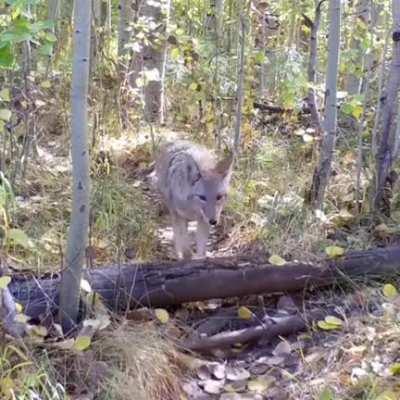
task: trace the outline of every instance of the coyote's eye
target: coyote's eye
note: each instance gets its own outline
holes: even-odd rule
[[[219,201],[224,197],[224,194],[219,194],[216,196],[216,200]]]
[[[198,195],[199,199],[202,201],[206,201],[207,200],[206,196],[202,195]]]

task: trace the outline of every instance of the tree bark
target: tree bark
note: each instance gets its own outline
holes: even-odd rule
[[[322,209],[326,188],[327,188],[331,172],[331,166],[335,148],[337,124],[337,85],[339,58],[340,38],[341,0],[330,0],[329,7],[329,15],[330,19],[328,45],[327,75],[326,82],[325,102],[326,106],[325,110],[324,129],[324,133],[321,146],[319,163],[314,172],[311,193],[311,202],[314,208],[318,209]]]
[[[168,42],[166,39],[164,42],[163,57],[161,75],[161,82],[160,105],[160,124],[165,126],[166,120],[166,70],[168,55]],[[170,18],[171,6],[171,0],[166,0],[165,11],[166,15],[165,20],[165,31],[168,35],[169,22]]]
[[[317,265],[298,263],[291,263],[278,267],[259,260],[231,258],[194,260],[190,261],[166,262],[112,266],[86,271],[85,276],[94,291],[99,294],[106,305],[116,312],[141,306],[162,307],[195,301],[201,301],[209,299],[260,294],[266,295],[287,292],[311,290],[343,282],[387,277],[400,273],[400,246],[386,249],[381,248],[370,250],[350,253],[338,261],[326,260]],[[17,302],[23,305],[25,314],[35,318],[56,313],[58,305],[59,278],[49,279],[14,280],[8,287]]]
[[[245,60],[245,48],[246,28],[245,13],[242,11],[240,15],[240,26],[239,47],[240,51],[237,83],[236,108],[235,137],[234,135],[234,151],[236,155],[239,150],[241,139],[241,132],[242,112],[244,92],[244,78],[245,70],[244,72]]]
[[[319,134],[322,132],[322,128],[319,110],[318,109],[314,86],[316,83],[317,53],[318,47],[318,34],[320,25],[321,17],[321,6],[325,0],[315,0],[315,12],[314,21],[309,21],[311,25],[310,46],[310,51],[308,67],[308,79],[310,86],[307,98],[307,102],[311,113],[311,118],[313,125]]]
[[[130,42],[131,34],[129,28],[129,23],[132,15],[132,11],[129,0],[120,0],[119,5],[119,14],[118,37],[118,57],[120,58],[126,54],[127,50],[125,46]],[[123,60],[122,64],[127,63],[126,59],[125,62]]]
[[[66,260],[67,268],[63,271],[60,292],[60,308],[59,316],[64,332],[70,331],[77,320],[79,309],[79,300],[80,286],[87,242],[88,238],[90,183],[89,169],[87,101],[89,81],[90,35],[91,17],[91,8],[92,4],[90,0],[83,2],[76,2],[74,8],[74,51],[71,96],[71,145],[73,182],[72,209],[68,238]]]
[[[397,111],[398,93],[400,86],[400,2],[393,0],[392,4],[393,22],[393,30],[392,37],[393,43],[392,56],[392,60],[385,93],[382,98],[382,130],[378,142],[378,148],[376,158],[375,180],[374,191],[372,199],[373,210],[376,212],[384,212],[386,215],[390,210],[390,205],[388,206],[384,195],[388,179],[390,176],[393,164],[395,161],[394,147],[395,141],[395,118]]]

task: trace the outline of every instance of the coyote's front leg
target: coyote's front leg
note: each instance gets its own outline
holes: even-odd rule
[[[182,259],[192,259],[192,252],[190,248],[190,240],[188,230],[188,221],[176,215],[172,216],[172,223],[174,238],[175,247],[178,258]]]
[[[204,258],[206,255],[207,242],[209,237],[209,224],[205,223],[205,222],[201,220],[197,222],[196,242],[197,248],[197,255],[196,253],[197,258]]]

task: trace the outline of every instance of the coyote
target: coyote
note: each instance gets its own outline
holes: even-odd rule
[[[196,243],[197,247],[197,257],[205,257],[206,249],[210,226],[216,225],[219,221],[220,215],[227,198],[227,190],[232,175],[233,157],[231,153],[227,158],[217,161],[213,154],[206,148],[187,141],[177,141],[163,146],[156,162],[155,174],[157,186],[171,215],[175,246],[178,258],[190,259],[192,255],[188,231],[188,221],[197,221]]]

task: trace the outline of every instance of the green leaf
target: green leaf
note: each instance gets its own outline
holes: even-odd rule
[[[326,321],[318,321],[317,324],[318,327],[323,330],[333,330],[340,329],[341,327],[341,326],[334,324],[327,323]]]
[[[33,33],[37,33],[44,30],[53,28],[54,26],[54,22],[51,20],[45,20],[43,21],[39,21],[31,25],[31,30]]]
[[[325,322],[332,325],[342,326],[343,325],[343,321],[340,319],[334,316],[330,316],[330,315],[325,317]]]
[[[383,288],[383,292],[384,296],[390,299],[393,299],[397,297],[398,296],[398,292],[395,286],[391,284],[385,284]]]
[[[7,276],[4,276],[0,277],[0,289],[4,289],[8,286],[11,281],[11,277]]]
[[[320,393],[319,398],[319,400],[334,400],[334,395],[331,389],[327,387]]]
[[[91,337],[87,336],[78,336],[76,339],[73,347],[75,350],[82,351],[86,350],[90,346],[91,342]]]
[[[389,369],[392,375],[400,375],[400,363],[395,363],[391,365],[390,365]]]
[[[261,64],[265,63],[266,59],[265,53],[262,51],[256,53],[255,58],[254,58],[256,63]]]
[[[8,109],[0,109],[0,119],[7,122],[8,121],[9,121],[12,115],[11,111]]]
[[[30,248],[31,246],[30,240],[28,236],[27,236],[25,232],[19,229],[10,229],[7,236],[9,241],[10,239],[14,244],[19,245],[24,248]]]
[[[177,61],[180,57],[180,52],[179,48],[176,47],[172,49],[170,53],[171,58],[173,61]]]
[[[53,52],[53,44],[49,42],[48,43],[44,43],[38,50],[41,55],[48,56],[52,56]]]
[[[9,44],[4,44],[1,46],[0,44],[0,68],[5,69],[11,69],[14,65],[15,60],[14,57],[14,53],[13,53],[11,44],[7,43]],[[0,37],[0,43],[1,41],[1,35]]]

